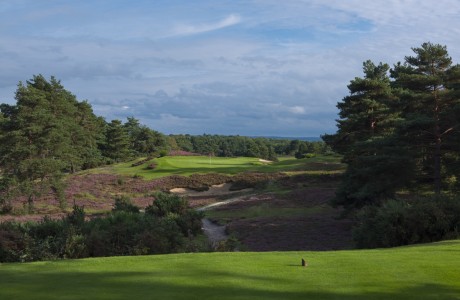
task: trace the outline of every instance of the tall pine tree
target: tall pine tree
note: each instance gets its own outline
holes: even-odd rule
[[[367,60],[363,65],[364,77],[352,80],[348,86],[351,95],[345,97],[337,106],[339,110],[338,130],[336,134],[323,136],[323,140],[335,151],[343,155],[343,160],[347,165],[347,169],[344,175],[342,183],[337,192],[334,203],[351,208],[358,207],[377,201],[381,198],[392,196],[398,188],[409,179],[409,174],[405,171],[409,170],[411,166],[405,166],[402,173],[400,168],[405,164],[406,160],[403,152],[395,148],[394,129],[396,124],[399,120],[399,113],[394,110],[397,100],[394,96],[391,89],[390,80],[388,76],[389,66],[381,63],[377,65]]]
[[[53,77],[48,81],[40,74],[24,84],[19,83],[16,93],[16,105],[12,106],[6,105],[1,105],[2,117],[0,136],[0,167],[4,178],[8,178],[10,184],[17,184],[16,191],[20,191],[27,197],[30,208],[35,198],[51,187],[56,190],[61,188],[61,179],[63,172],[78,170],[82,165],[84,160],[81,149],[95,144],[94,137],[94,126],[88,124],[96,118],[88,105],[77,101],[75,96],[69,92]],[[88,120],[83,127],[83,119]]]
[[[392,76],[400,98],[400,111],[404,120],[398,131],[401,138],[406,140],[417,168],[417,179],[421,182],[432,183],[434,192],[440,194],[445,176],[443,172],[444,159],[459,152],[454,148],[460,129],[458,83],[460,79],[460,74],[457,66],[452,66],[452,60],[447,51],[446,47],[438,44],[424,43],[421,47],[412,49],[416,56],[405,56],[405,63],[396,65],[392,71]]]

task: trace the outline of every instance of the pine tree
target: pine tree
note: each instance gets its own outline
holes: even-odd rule
[[[116,162],[120,162],[128,159],[132,157],[133,153],[130,149],[130,141],[128,133],[126,129],[120,120],[112,120],[108,125],[106,131],[106,142],[104,154],[105,156],[110,158]]]
[[[389,66],[381,63],[376,65],[370,61],[363,62],[364,78],[355,78],[348,86],[351,95],[345,97],[337,106],[339,110],[338,130],[336,134],[323,136],[323,140],[335,151],[343,155],[343,161],[348,164],[342,184],[339,188],[334,203],[350,207],[359,207],[377,201],[381,198],[392,196],[396,190],[409,179],[409,174],[403,171],[409,170],[411,166],[405,166],[402,173],[400,167],[405,164],[406,158],[403,151],[395,145],[394,130],[395,126],[399,120],[398,112],[393,109],[397,100],[394,96],[391,89],[390,80],[388,76]]]
[[[399,135],[408,142],[407,144],[411,149],[411,153],[418,168],[417,173],[419,181],[432,183],[434,192],[438,195],[441,191],[443,178],[442,179],[443,158],[457,151],[447,148],[446,140],[451,145],[458,135],[460,120],[458,111],[460,103],[458,92],[458,83],[460,76],[457,66],[452,66],[452,60],[449,56],[446,47],[438,44],[424,43],[421,47],[412,49],[416,56],[405,56],[405,63],[396,65],[392,71],[392,76],[395,80],[393,85],[399,89],[398,95],[400,99],[400,108],[404,121],[399,128]]]
[[[40,74],[24,84],[19,83],[16,93],[16,106],[3,105],[0,107],[3,115],[0,133],[0,167],[5,178],[9,178],[11,182],[17,184],[17,189],[27,196],[29,207],[32,207],[34,199],[49,188],[61,189],[61,179],[63,172],[76,170],[82,165],[81,148],[94,143],[91,138],[92,127],[85,128],[77,120],[81,103],[53,77],[48,81]],[[92,111],[88,111],[87,115],[93,119]]]

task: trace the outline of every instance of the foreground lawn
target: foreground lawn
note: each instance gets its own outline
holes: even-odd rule
[[[371,299],[460,299],[460,240],[425,245],[379,250],[320,252],[292,252],[183,254],[131,257],[119,257],[19,264],[0,264],[0,299],[201,299]],[[300,258],[305,258],[310,265],[304,268],[300,266]]]
[[[308,159],[296,159],[292,157],[283,157],[277,162],[268,163],[261,161],[257,158],[249,157],[235,157],[237,158],[221,157],[195,156],[167,156],[154,159],[139,166],[132,167],[133,162],[122,163],[107,167],[89,170],[83,172],[90,173],[114,173],[129,176],[140,176],[146,179],[152,179],[172,175],[179,175],[188,176],[195,173],[203,174],[208,173],[218,173],[230,175],[248,171],[255,172],[291,172],[308,171],[314,173],[319,173],[341,171],[345,168],[339,162],[341,157],[333,156],[320,156]],[[152,163],[157,165],[154,170],[147,168]]]

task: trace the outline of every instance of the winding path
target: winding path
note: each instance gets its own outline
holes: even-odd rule
[[[205,234],[208,238],[212,245],[216,245],[218,242],[226,240],[229,237],[226,233],[226,226],[217,224],[206,218],[202,219],[202,228]],[[214,203],[198,208],[196,209],[199,211],[204,211],[215,207],[224,205],[235,202],[241,201],[249,195],[241,196],[232,198],[222,201]]]
[[[227,240],[228,236],[225,231],[227,226],[223,225],[219,225],[213,222],[206,218],[205,218],[203,219],[202,220],[202,227],[203,231],[213,246],[222,241]]]

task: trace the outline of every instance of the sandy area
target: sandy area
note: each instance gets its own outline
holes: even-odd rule
[[[272,163],[272,161],[263,159],[259,159],[259,162],[268,163]]]
[[[170,192],[184,196],[191,196],[189,197],[198,196],[203,197],[216,196],[226,195],[228,194],[244,192],[253,190],[251,189],[247,189],[234,191],[230,191],[231,183],[225,183],[217,185],[213,185],[206,191],[196,191],[191,189],[183,188],[175,188],[170,190]]]

